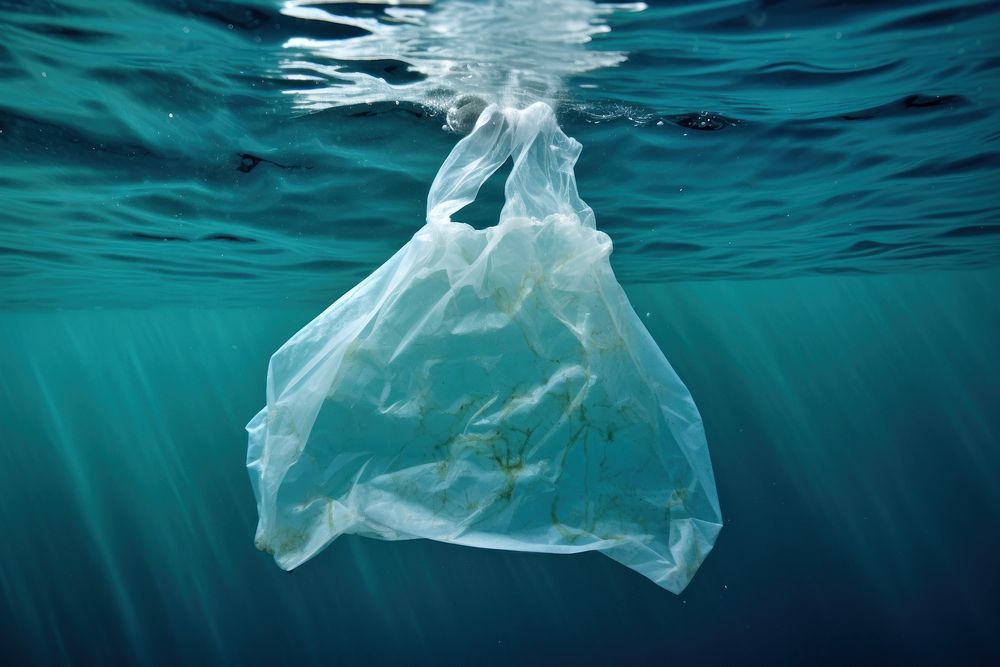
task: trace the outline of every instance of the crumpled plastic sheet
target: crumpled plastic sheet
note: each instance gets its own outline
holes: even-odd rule
[[[259,508],[256,546],[271,553],[281,568],[291,569],[311,558],[342,533],[392,540],[424,538],[471,546],[535,552],[568,553],[598,550],[674,592],[681,592],[712,548],[722,521],[701,419],[692,398],[631,307],[610,266],[611,240],[594,226],[593,211],[578,197],[573,170],[581,145],[561,132],[549,106],[539,103],[522,110],[487,107],[472,133],[457,144],[430,188],[427,224],[394,256],[295,335],[272,356],[268,374],[266,407],[249,423],[248,467]],[[498,225],[481,230],[450,219],[510,156],[514,160]]]

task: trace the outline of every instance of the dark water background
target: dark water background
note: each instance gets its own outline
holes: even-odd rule
[[[289,80],[288,62],[316,56],[290,39],[345,39],[365,33],[355,25],[289,17],[274,3],[0,1],[0,526],[0,664],[366,664],[390,660],[434,664],[995,664],[1000,658],[1000,202],[1000,2],[768,2],[666,3],[613,15],[585,49],[628,52],[628,61],[568,77],[558,99],[562,126],[585,145],[578,169],[580,190],[615,243],[613,266],[646,324],[692,392],[705,420],[726,525],[713,552],[683,596],[673,596],[601,555],[555,556],[484,551],[427,542],[386,543],[345,536],[293,574],[282,572],[252,546],[256,512],[246,475],[244,423],[262,406],[267,356],[290,335],[399,248],[422,222],[427,187],[454,142],[436,99],[352,105],[304,115],[299,109],[313,83]],[[366,72],[399,83],[424,80],[397,61],[365,63]],[[484,223],[499,208],[500,186],[492,184],[470,219]],[[386,22],[382,6],[336,6],[342,16]]]

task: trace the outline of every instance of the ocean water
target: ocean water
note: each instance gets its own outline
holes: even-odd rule
[[[1000,7],[999,2],[671,2],[609,6],[584,1],[355,3],[146,0],[0,0],[0,523],[0,664],[992,664],[1000,659],[1000,162]],[[516,105],[543,98],[555,106],[562,128],[584,145],[577,169],[580,192],[614,242],[613,267],[638,313],[690,390],[704,419],[726,526],[710,556],[683,595],[675,596],[597,553],[561,556],[480,550],[424,541],[386,542],[346,536],[290,574],[252,546],[257,514],[245,469],[245,424],[263,404],[267,358],[288,337],[389,257],[423,224],[428,186],[459,135],[445,130],[448,109],[464,94]],[[502,206],[502,179],[493,179],[461,219],[487,226]]]

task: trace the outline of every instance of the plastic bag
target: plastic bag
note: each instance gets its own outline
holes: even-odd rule
[[[266,406],[249,424],[248,466],[259,507],[256,543],[287,570],[299,566],[344,532],[391,540],[423,538],[487,548],[559,553],[599,550],[672,591],[681,592],[712,547],[722,523],[702,423],[692,398],[636,315],[610,268],[611,240],[595,228],[592,210],[578,197],[573,169],[581,147],[558,128],[551,108],[541,102],[522,110],[487,107],[470,135],[458,142],[430,188],[427,223],[398,253],[289,340],[271,357]],[[480,231],[449,217],[473,201],[481,185],[512,155],[513,162],[499,224]]]

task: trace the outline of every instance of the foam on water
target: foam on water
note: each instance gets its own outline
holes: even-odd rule
[[[464,0],[435,3],[425,0],[404,8],[396,2],[371,2],[375,5],[387,5],[380,16],[362,18],[334,13],[310,0],[286,0],[281,13],[304,19],[329,22],[363,29],[364,35],[345,39],[323,40],[301,37],[288,40],[283,46],[293,52],[304,52],[305,57],[283,59],[281,66],[287,80],[316,82],[317,87],[291,90],[298,108],[312,111],[362,104],[410,102],[445,109],[460,95],[476,95],[488,103],[522,106],[534,101],[550,101],[562,94],[565,80],[581,73],[622,63],[627,57],[623,51],[587,49],[594,35],[609,32],[608,17],[615,12],[639,12],[646,8],[645,3],[599,4],[586,0],[557,0],[541,3],[530,0],[501,0],[486,3]],[[358,70],[359,66],[375,62],[380,66],[377,75]],[[323,6],[348,3],[324,2]]]

